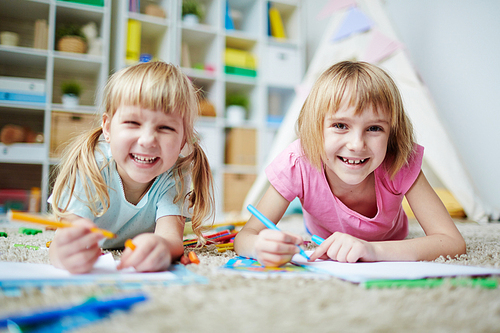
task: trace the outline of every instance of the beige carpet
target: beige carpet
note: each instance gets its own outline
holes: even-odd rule
[[[79,332],[231,332],[465,332],[500,332],[500,289],[485,289],[469,287],[455,287],[448,283],[438,288],[414,289],[370,289],[334,278],[324,280],[300,278],[247,278],[218,269],[235,254],[231,251],[219,255],[213,250],[202,249],[198,251],[201,264],[186,266],[193,272],[208,278],[210,283],[167,287],[147,286],[139,290],[147,293],[149,300],[137,305],[129,312],[115,312],[109,318],[80,329]],[[113,287],[85,286],[67,286],[63,287],[47,287],[42,290],[28,289],[18,296],[8,296],[0,291],[0,317],[20,310],[82,302],[91,296],[100,296],[121,293],[132,293],[138,290],[118,290]],[[467,243],[468,254],[454,259],[438,258],[439,262],[500,268],[500,224],[478,225],[472,222],[456,222]],[[48,263],[48,250],[43,248],[54,232],[48,231],[32,236],[18,234],[18,228],[0,223],[0,230],[9,233],[7,238],[0,237],[0,260],[39,263]],[[280,223],[280,228],[304,234],[300,216],[291,216]],[[423,235],[421,228],[415,223],[411,223],[410,238]],[[40,246],[39,250],[13,246],[17,243]]]

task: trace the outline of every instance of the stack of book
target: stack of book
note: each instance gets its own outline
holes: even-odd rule
[[[231,48],[225,48],[225,73],[230,74],[240,75],[252,77],[256,77],[257,73],[256,68],[256,60],[254,56],[248,51]]]
[[[45,80],[28,78],[10,77],[0,76],[0,102],[20,102],[41,103],[45,103],[46,99]]]

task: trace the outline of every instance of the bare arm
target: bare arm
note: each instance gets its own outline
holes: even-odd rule
[[[185,218],[181,216],[166,216],[161,218],[157,221],[155,230],[155,234],[160,236],[167,240],[169,244],[170,251],[172,256],[172,260],[177,260],[184,254],[183,237],[185,221]]]
[[[291,260],[292,256],[299,251],[296,245],[303,243],[302,237],[274,230],[269,230],[256,218],[252,216],[241,231],[237,235],[235,241],[235,251],[240,255],[255,258],[262,264],[268,266],[280,266]],[[256,208],[275,224],[281,219],[289,204],[289,202],[279,194],[271,184]]]
[[[429,183],[421,171],[417,179],[406,195],[408,202],[417,219],[427,236],[419,238],[402,241],[403,244],[408,245],[408,251],[402,259],[408,258],[411,260],[433,260],[442,255],[452,257],[466,253],[466,245],[462,236],[456,227],[446,208]],[[402,248],[402,256],[406,249]]]
[[[443,204],[421,171],[419,176],[406,195],[408,201],[418,221],[427,235],[419,238],[396,241],[367,242],[346,234],[336,233],[329,237],[311,256],[311,260],[326,256],[342,262],[369,261],[410,261],[433,260],[440,256],[453,256],[464,254],[466,250],[466,245],[464,240]]]

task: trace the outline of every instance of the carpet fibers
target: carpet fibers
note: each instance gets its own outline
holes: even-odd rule
[[[297,277],[248,278],[219,268],[236,254],[231,251],[219,253],[214,248],[197,250],[201,264],[186,266],[189,270],[208,279],[208,284],[197,284],[166,286],[143,285],[140,289],[123,290],[110,286],[93,285],[29,288],[16,295],[0,292],[0,318],[22,310],[84,302],[90,296],[96,297],[139,292],[147,293],[148,301],[139,303],[127,312],[116,311],[107,318],[80,328],[76,332],[232,332],[473,332],[500,332],[500,289],[484,289],[477,287],[455,287],[447,280],[442,286],[433,288],[408,288],[370,289],[334,278],[320,279]],[[455,220],[467,243],[467,254],[457,258],[437,258],[437,262],[500,268],[500,224],[479,225],[473,222]],[[8,234],[8,238],[0,237],[0,260],[36,263],[49,263],[45,243],[53,238],[53,230],[34,235],[19,234],[17,225],[0,223],[0,230]],[[301,217],[297,215],[285,219],[279,224],[282,229],[304,234]],[[418,224],[412,221],[410,225],[410,238],[422,236],[423,232]],[[15,244],[38,246],[39,250],[16,246]],[[115,250],[115,258],[121,254]]]

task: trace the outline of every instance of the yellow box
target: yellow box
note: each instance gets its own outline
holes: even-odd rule
[[[226,139],[226,147],[225,156],[226,164],[247,165],[256,166],[256,129],[237,128],[233,128],[228,131]]]
[[[257,176],[254,174],[243,174],[225,173],[224,176],[224,203],[223,210],[226,212],[237,211],[241,211],[247,194],[254,182]]]
[[[50,157],[60,157],[63,150],[67,145],[71,141],[80,134],[98,126],[100,118],[98,116],[91,114],[60,112],[52,112],[51,125],[50,148]]]

